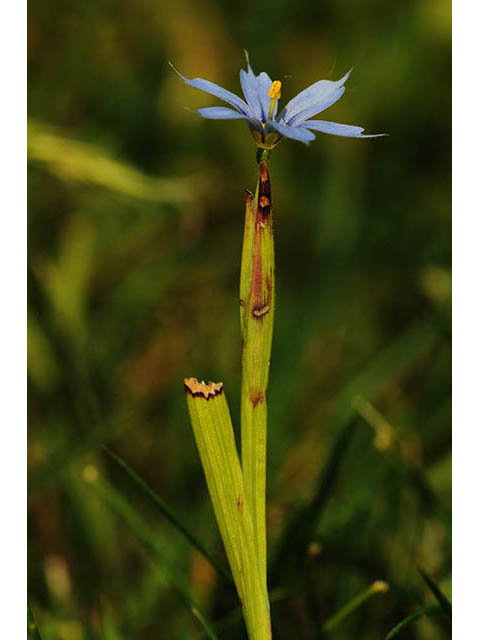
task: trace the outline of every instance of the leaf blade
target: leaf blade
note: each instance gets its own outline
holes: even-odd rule
[[[446,614],[450,621],[452,621],[452,604],[438,586],[430,575],[426,571],[419,567],[418,566],[418,571],[436,599],[445,614]]]
[[[418,609],[405,618],[392,628],[384,640],[390,640],[399,634],[402,629],[412,622],[424,615],[436,615],[442,613],[442,609],[436,605],[431,605]]]
[[[164,516],[200,553],[206,557],[215,569],[227,580],[233,584],[232,576],[223,565],[188,528],[176,515],[174,511],[158,493],[153,490],[133,468],[129,466],[127,462],[117,454],[105,446],[103,448],[106,454],[121,468],[125,471],[128,476],[159,510]]]

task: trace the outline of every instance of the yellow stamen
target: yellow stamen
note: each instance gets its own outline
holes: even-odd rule
[[[271,99],[279,99],[281,96],[281,88],[282,84],[281,81],[277,80],[275,81],[274,81],[270,89],[268,94]]]
[[[272,118],[276,102],[281,96],[281,89],[282,83],[278,80],[273,82],[271,87],[268,93],[268,95],[271,100],[269,114],[269,119]]]

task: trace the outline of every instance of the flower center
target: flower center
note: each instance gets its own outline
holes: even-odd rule
[[[281,88],[282,84],[280,80],[275,80],[272,85],[268,93],[268,95],[271,100],[269,112],[269,119],[272,119],[273,113],[275,108],[276,102],[281,96]]]

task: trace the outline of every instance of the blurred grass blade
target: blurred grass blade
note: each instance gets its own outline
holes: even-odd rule
[[[450,621],[452,621],[452,605],[451,603],[428,573],[418,566],[418,570],[427,585],[431,591],[441,607],[444,613],[446,614]]]
[[[353,417],[347,424],[341,432],[331,451],[326,464],[319,476],[317,488],[311,502],[294,515],[288,524],[284,533],[278,545],[270,573],[270,580],[272,587],[277,586],[283,575],[287,575],[290,568],[298,563],[313,535],[323,509],[328,499],[356,427],[359,421],[357,417]]]
[[[261,578],[255,545],[252,519],[248,504],[245,499],[243,477],[228,406],[222,383],[200,383],[194,378],[187,378],[184,382],[187,401],[192,427],[214,511],[240,599],[250,640],[270,640],[271,634],[269,605],[266,584]]]
[[[29,603],[27,603],[27,620],[28,640],[41,640],[41,636],[37,626]]]
[[[207,637],[211,640],[218,640],[218,637],[215,633],[212,627],[208,622],[203,615],[197,608],[193,608],[192,611],[193,614],[198,620],[202,626]]]
[[[327,632],[331,630],[352,613],[376,593],[384,593],[388,591],[389,587],[386,582],[379,580],[374,582],[366,589],[356,596],[336,613],[327,620],[322,627],[322,631]]]
[[[386,636],[385,640],[390,640],[396,636],[402,629],[412,622],[418,619],[424,615],[430,616],[437,615],[443,613],[442,609],[436,605],[430,605],[415,611],[404,619],[394,627],[390,631]]]
[[[176,529],[202,554],[206,557],[215,569],[233,584],[231,575],[218,559],[209,551],[179,519],[175,514],[172,508],[124,461],[120,456],[104,446],[103,449],[127,474],[139,488],[150,500]]]
[[[151,177],[139,171],[126,163],[113,159],[101,148],[92,144],[75,140],[61,135],[55,129],[31,118],[28,122],[28,158],[46,165],[52,173],[65,180],[91,184],[135,199],[152,202],[174,204],[189,202],[193,200],[195,191],[192,187],[191,181]]]
[[[187,580],[182,575],[171,563],[166,557],[164,548],[159,542],[148,526],[136,511],[116,488],[98,477],[98,470],[89,464],[84,470],[83,475],[85,481],[92,486],[97,493],[133,532],[141,545],[154,562],[158,565],[169,584],[176,589],[181,598],[191,611],[198,608],[191,593]],[[202,621],[207,620],[202,613]],[[203,622],[197,617],[201,623]]]

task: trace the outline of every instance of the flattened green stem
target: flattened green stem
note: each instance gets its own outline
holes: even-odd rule
[[[242,472],[238,455],[229,411],[222,383],[200,383],[194,378],[187,378],[184,383],[192,426],[214,510],[243,610],[248,633],[250,640],[271,640],[270,616],[268,598],[265,582],[261,578],[254,541],[252,518],[245,498]]]
[[[242,346],[241,438],[242,446],[242,464],[246,501],[252,513],[255,543],[262,580],[266,583],[266,527],[265,514],[267,421],[268,384],[274,313],[274,253],[270,180],[266,163],[262,159],[255,197],[253,201],[247,197],[246,224],[241,272],[241,299],[244,303],[244,310],[241,314]],[[253,230],[249,227],[253,219]]]
[[[335,627],[359,607],[372,596],[377,593],[384,593],[388,591],[389,587],[386,582],[379,580],[373,583],[366,589],[356,596],[349,602],[345,605],[335,614],[326,621],[322,627],[322,631],[329,631]]]

